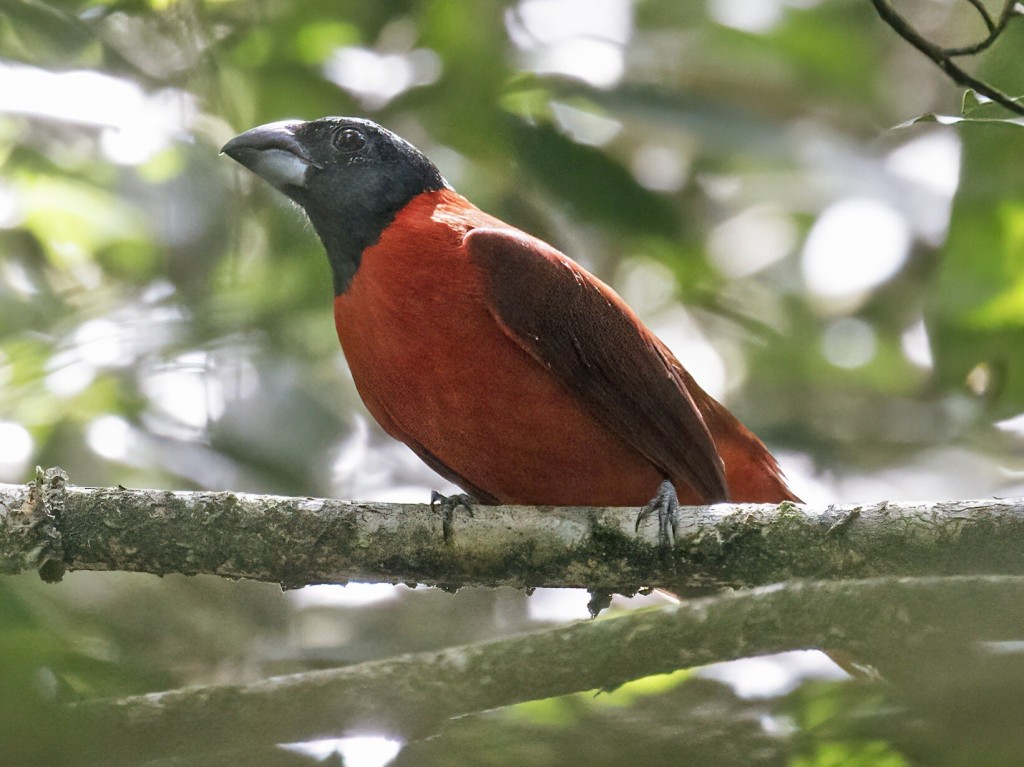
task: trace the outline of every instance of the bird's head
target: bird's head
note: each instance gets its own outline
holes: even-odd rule
[[[222,152],[246,167],[292,199],[305,210],[325,247],[334,272],[335,293],[343,293],[356,271],[362,251],[374,244],[399,211],[418,194],[448,187],[447,182],[429,159],[407,141],[369,120],[345,117],[327,117],[307,122],[292,120],[266,124],[241,133],[223,146]]]

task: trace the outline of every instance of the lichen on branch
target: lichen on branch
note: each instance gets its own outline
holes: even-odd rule
[[[851,506],[721,504],[684,508],[671,549],[659,546],[656,520],[646,520],[635,530],[637,508],[481,506],[455,516],[450,541],[444,540],[441,517],[427,504],[395,504],[214,492],[181,492],[75,487],[62,481],[43,495],[41,478],[34,486],[0,485],[0,574],[42,567],[50,577],[66,570],[116,570],[156,573],[206,574],[275,582],[287,587],[352,581],[422,583],[447,586],[580,587],[625,594],[656,586],[680,591],[689,587],[762,585],[798,577],[823,579],[895,575],[1024,574],[1024,502],[1019,499]]]

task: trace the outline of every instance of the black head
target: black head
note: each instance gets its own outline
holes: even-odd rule
[[[326,117],[312,122],[286,121],[259,126],[236,136],[221,151],[263,178],[304,208],[326,249],[333,273],[335,294],[342,294],[346,290],[358,267],[363,250],[374,244],[399,211],[417,195],[449,186],[436,167],[417,149],[395,134],[368,120],[343,117]]]

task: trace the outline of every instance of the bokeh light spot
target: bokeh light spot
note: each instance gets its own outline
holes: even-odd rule
[[[709,256],[717,268],[725,275],[731,278],[739,278],[753,274],[780,260],[795,248],[798,236],[797,228],[791,218],[781,211],[767,206],[756,206],[746,210],[718,225],[711,233],[708,244]]]
[[[911,236],[908,224],[898,212],[884,203],[869,198],[848,198],[831,205],[816,221],[805,243],[802,260],[803,275],[808,289],[818,296],[835,301],[836,310],[846,310],[859,304],[869,292],[896,273],[904,263],[910,248]]]
[[[112,415],[104,415],[93,420],[86,428],[86,441],[88,445],[97,455],[110,460],[123,460],[128,454],[131,436],[131,428],[127,421],[120,417]]]
[[[20,424],[9,421],[0,421],[0,476],[8,480],[22,478],[35,447],[33,438],[27,429]]]
[[[868,323],[856,318],[844,317],[834,321],[826,327],[822,341],[823,354],[828,361],[837,367],[850,369],[863,366],[874,357],[876,349],[876,338],[874,330]]]
[[[356,737],[324,739],[284,745],[283,749],[310,756],[322,762],[337,753],[341,755],[343,764],[347,767],[384,767],[398,755],[403,745],[400,740],[384,737],[360,736]]]

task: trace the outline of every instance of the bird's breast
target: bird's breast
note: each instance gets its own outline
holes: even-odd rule
[[[508,227],[447,190],[421,195],[401,211],[376,244],[366,250],[349,290],[335,298],[335,317],[339,338],[358,390],[371,414],[391,436],[427,450],[456,475],[504,502],[547,504],[640,505],[649,499],[661,478],[657,470],[622,439],[611,432],[555,377],[508,336],[490,311],[483,278],[461,245],[466,232],[475,227]]]

